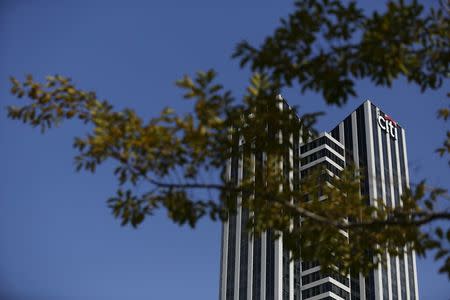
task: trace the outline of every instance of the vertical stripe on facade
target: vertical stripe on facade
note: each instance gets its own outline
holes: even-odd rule
[[[339,133],[339,137],[338,139],[342,145],[345,145],[345,139],[344,126],[344,122],[342,122],[338,125]]]
[[[353,161],[355,165],[355,167],[358,171],[360,168],[359,147],[358,134],[357,113],[355,110],[351,115],[351,135],[352,147]],[[364,276],[361,274],[359,274],[359,286],[360,292],[359,290],[361,300],[365,300],[366,298],[366,292]]]
[[[253,266],[252,289],[252,300],[257,300],[262,299],[261,296],[261,280],[262,272],[262,258],[261,260],[262,254],[262,236],[260,235],[254,237],[253,258]]]
[[[242,200],[242,195],[239,195],[237,199],[237,216],[236,225],[235,260],[235,270],[240,270],[235,274],[234,283],[234,300],[238,300],[241,293],[239,286],[240,282],[240,273],[241,267],[240,269],[241,263],[240,265],[241,257],[241,232],[242,212],[242,208],[241,204]],[[242,180],[243,174],[243,153],[239,155],[238,165],[237,184],[238,186]],[[240,138],[239,147],[241,147],[244,141]],[[244,152],[241,150],[239,150],[239,153]]]
[[[226,298],[226,293],[225,295],[226,287],[226,281],[227,267],[226,269],[227,261],[228,239],[228,221],[224,221],[222,225],[222,231],[221,252],[221,256],[220,277],[220,288],[219,299],[221,300],[225,300]]]
[[[385,132],[382,134],[384,135],[383,139],[385,140],[387,151],[388,174],[389,178],[389,185],[387,185],[387,189],[389,197],[389,202],[391,207],[395,207],[396,205],[394,188],[393,183],[394,178],[393,171],[393,154],[391,150],[392,149],[391,145],[391,141],[389,133]],[[392,276],[391,274],[392,284],[392,300],[400,299],[401,295],[400,296],[400,291],[398,287],[400,280],[398,257],[391,257],[390,263],[391,267]]]
[[[376,173],[375,160],[375,153],[374,140],[371,105],[370,101],[366,101],[364,104],[365,125],[366,145],[368,161],[367,165],[367,169],[368,175],[367,179],[365,179],[369,181],[369,199],[371,205],[377,205],[376,201],[378,196],[377,191],[377,186],[376,182],[378,178]]]
[[[227,265],[226,293],[225,300],[234,300],[236,291],[235,287],[236,267],[236,253],[237,217],[235,213],[230,213],[229,216],[228,247],[227,254],[228,252]],[[239,163],[239,137],[235,135],[232,137],[233,141],[233,145],[231,161],[231,172],[230,181],[236,185],[238,181]]]
[[[228,250],[228,246],[229,224],[229,220],[223,221],[222,232],[222,237],[221,258],[222,256],[221,263],[220,286],[220,293],[219,300],[226,300],[227,282],[227,276],[228,272],[227,268]],[[231,159],[228,159],[226,166],[226,174],[225,176],[227,181],[231,181]]]
[[[253,262],[254,244],[254,240],[253,236],[249,234],[248,237],[249,241],[248,254],[248,265],[247,284],[247,298],[245,299],[253,299],[253,281],[252,283],[253,275]]]
[[[262,277],[262,266],[263,262],[262,257],[262,235],[255,235],[253,241],[253,261],[252,292],[252,300],[258,300],[262,299],[261,295],[262,287],[261,289]],[[262,171],[264,167],[264,163],[263,152],[257,151],[255,155],[255,178],[256,184],[262,185],[263,183]],[[259,145],[255,145],[257,150]]]
[[[383,149],[381,138],[381,130],[378,124],[377,117],[379,114],[379,109],[372,104],[371,107],[372,117],[372,121],[374,144],[375,160],[376,176],[376,186],[378,198],[382,200],[383,204],[386,205],[386,198],[385,179]],[[380,299],[387,300],[391,299],[390,278],[390,274],[389,258],[387,253],[380,268],[381,268],[381,285],[382,293],[380,293]]]
[[[408,253],[408,270],[409,276],[410,294],[411,300],[419,300],[418,289],[417,278],[416,257],[415,253],[416,252],[412,251]],[[408,162],[406,142],[405,131],[402,127],[400,132],[398,134],[402,139],[401,147],[402,151],[401,151],[404,161],[404,168],[403,166],[405,180],[405,184],[406,188],[410,188],[409,177],[409,173]]]
[[[267,244],[271,243],[270,242],[270,239],[267,232],[263,232],[262,234],[261,253],[261,267],[260,288],[260,299],[262,300],[266,300],[267,295],[266,294],[266,281],[267,273],[269,272],[267,266]],[[266,154],[264,153],[262,154],[263,158],[263,166],[265,165],[267,160],[266,158]],[[264,182],[261,183],[264,184]]]
[[[372,105],[373,119],[374,129],[376,132],[377,139],[377,143],[376,147],[378,150],[377,176],[379,174],[377,182],[377,189],[381,191],[381,197],[383,201],[384,205],[387,205],[386,192],[386,181],[385,177],[386,173],[385,168],[386,151],[383,150],[383,144],[381,132],[381,128],[378,126],[378,122],[377,118],[380,112],[378,108]],[[391,278],[390,258],[387,252],[385,259],[386,260],[382,267],[382,274],[383,296],[383,300],[387,300],[392,299]]]
[[[362,174],[361,187],[361,194],[367,198],[367,205],[371,204],[370,196],[369,181],[370,180],[369,173],[369,164],[367,144],[366,143],[367,139],[365,127],[366,127],[366,117],[364,107],[366,105],[362,105],[356,109],[356,117],[358,131],[357,134],[358,144],[359,169]],[[376,270],[372,270],[365,279],[365,294],[367,300],[375,300],[375,278]],[[370,252],[369,255],[373,255]]]
[[[398,204],[402,206],[401,198],[403,182],[402,181],[401,164],[399,152],[398,136],[397,127],[396,129],[397,137],[394,141],[395,150],[396,170],[397,177],[396,188],[396,196],[398,199]],[[409,299],[409,286],[407,278],[406,269],[406,262],[403,255],[399,257],[400,273],[400,281],[401,279],[400,285],[401,295],[403,300]]]
[[[294,300],[294,261],[291,260],[291,254],[289,251],[285,251],[285,255],[283,259],[287,259],[287,271],[285,266],[284,269],[284,276],[285,276],[283,284],[283,300]],[[289,179],[288,177],[289,190],[294,191],[294,172],[295,168],[294,159],[294,151],[299,148],[293,146],[298,140],[297,135],[290,134],[289,139],[289,143],[291,146],[288,151],[289,161]],[[294,223],[293,225],[294,220],[291,220],[290,230],[293,230]],[[294,203],[294,199],[289,199],[292,204]]]
[[[254,236],[250,234],[247,234],[248,242],[248,259],[247,264],[248,262],[247,281],[247,295],[246,299],[250,300],[253,299],[253,281],[252,283],[253,275],[253,263],[254,257],[253,259],[254,247]],[[256,179],[256,161],[255,152],[251,151],[251,160],[250,164],[252,171],[252,180],[255,181]],[[254,142],[251,146],[253,150],[253,148],[256,148]],[[254,214],[250,212],[249,217],[250,217]],[[249,197],[254,197],[254,195],[249,195]]]
[[[293,187],[294,191],[299,191],[300,187],[300,145],[302,142],[301,137],[302,135],[300,131],[297,135],[294,136],[294,146],[293,144],[294,152],[294,164],[293,183]],[[294,292],[293,295],[293,300],[301,300],[301,263],[299,259],[294,261],[294,267],[293,274],[294,272],[293,285]],[[301,225],[298,219],[295,219],[293,224],[294,228]]]
[[[266,278],[265,286],[266,290],[265,292],[266,300],[274,300],[275,290],[274,292],[275,278],[275,242],[274,235],[272,230],[268,230],[266,234],[266,240],[267,238],[266,247],[266,262],[265,260],[266,268]]]
[[[269,298],[267,299],[282,300],[283,276],[284,275],[283,268],[283,240],[282,235],[278,239],[274,239],[274,257],[273,262],[274,266],[273,291],[273,298]],[[288,149],[286,149],[283,154],[282,161],[280,162],[284,181],[287,179],[287,165],[286,153]],[[282,132],[278,132],[278,139],[280,144],[286,143],[286,133]],[[283,102],[279,102],[278,108],[283,111],[287,108]],[[282,185],[279,188],[281,192],[285,187]]]
[[[353,129],[356,125],[356,114],[354,113],[344,119],[344,121],[339,124],[339,131],[340,141],[344,146],[345,154],[344,152],[346,164],[354,164],[355,167],[359,166],[359,162],[357,148],[357,144],[358,143],[354,144],[354,139],[356,142],[357,134]],[[351,299],[356,300],[365,299],[364,290],[364,278],[361,274],[357,273],[351,272],[350,277],[350,281]]]
[[[367,196],[369,197],[370,205],[377,206],[378,191],[377,188],[377,180],[379,180],[378,174],[376,174],[375,159],[375,135],[373,131],[372,112],[372,106],[369,100],[363,103],[364,110],[363,111],[364,118],[365,138],[366,142],[367,176],[366,181],[368,181],[368,187]],[[371,279],[369,274],[369,280],[373,280],[373,283],[369,284],[373,285],[373,289],[371,298],[374,300],[377,294],[379,298],[383,299],[382,278],[382,274],[381,265],[373,270],[373,279]]]
[[[262,243],[261,247],[262,251],[261,260],[261,286],[260,299],[262,300],[266,300],[266,283],[267,265],[266,261],[267,251],[267,245],[268,241],[267,232],[263,232],[262,235]]]
[[[398,163],[398,172],[399,192],[400,196],[403,194],[406,187],[405,164],[403,145],[402,128],[397,125],[396,132],[396,152]],[[414,299],[414,292],[411,293],[410,280],[410,270],[409,266],[411,262],[408,258],[408,251],[406,246],[404,249],[405,253],[403,255],[400,260],[401,272],[404,274],[401,274],[402,282],[404,278],[404,283],[402,283],[402,298],[410,299]],[[403,205],[402,201],[400,197],[400,204]]]

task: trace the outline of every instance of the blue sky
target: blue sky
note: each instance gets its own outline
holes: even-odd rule
[[[49,74],[60,74],[72,77],[79,88],[95,90],[100,98],[109,99],[117,108],[132,107],[145,118],[153,117],[166,105],[181,111],[189,110],[189,104],[182,99],[180,90],[175,88],[174,81],[183,75],[210,68],[216,68],[222,82],[240,96],[247,82],[249,72],[240,70],[237,61],[229,59],[235,44],[243,38],[257,43],[277,25],[280,17],[287,15],[292,7],[289,1],[189,1],[60,1],[2,0],[0,4],[0,152],[1,156],[0,189],[0,299],[11,300],[61,299],[65,300],[132,299],[217,299],[219,278],[220,224],[203,220],[195,230],[171,224],[163,211],[147,221],[137,230],[120,227],[106,206],[105,200],[114,193],[116,181],[111,174],[111,166],[101,167],[95,175],[74,172],[73,159],[75,152],[71,147],[74,135],[87,133],[87,128],[77,123],[66,123],[44,135],[20,123],[6,119],[5,107],[18,101],[9,95],[9,75],[23,78],[28,72],[40,79]],[[370,99],[406,127],[411,179],[414,183],[428,177],[431,184],[449,188],[449,167],[432,152],[444,139],[445,124],[435,120],[436,109],[444,104],[446,87],[440,91],[421,94],[418,88],[399,80],[393,89],[376,88],[368,81],[358,83],[358,95],[342,108],[327,108],[319,96],[312,93],[301,95],[295,90],[286,90],[283,95],[291,105],[299,105],[301,111],[327,110],[319,125],[320,130],[329,130],[364,100]],[[437,273],[438,265],[430,258],[418,260],[420,299],[448,299],[450,286],[446,277]]]

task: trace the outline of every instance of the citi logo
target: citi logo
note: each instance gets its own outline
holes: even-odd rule
[[[392,137],[395,139],[397,139],[397,126],[398,126],[397,122],[393,120],[390,116],[386,115],[382,116],[378,110],[377,113],[377,120],[380,127],[385,131]]]

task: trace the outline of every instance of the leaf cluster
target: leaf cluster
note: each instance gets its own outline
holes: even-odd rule
[[[356,96],[355,80],[368,79],[376,85],[390,87],[396,78],[403,77],[421,88],[422,92],[428,89],[438,89],[449,76],[449,17],[447,8],[437,9],[432,8],[425,13],[423,6],[416,1],[387,1],[386,10],[381,13],[376,11],[367,16],[357,1],[317,0],[303,0],[295,2],[295,8],[288,18],[282,19],[280,25],[258,48],[245,41],[239,43],[232,57],[239,59],[241,66],[249,66],[254,71],[270,73],[272,78],[278,81],[284,86],[291,86],[296,82],[300,88],[301,92],[312,91],[321,93],[327,103],[340,105],[344,103],[352,96]]]

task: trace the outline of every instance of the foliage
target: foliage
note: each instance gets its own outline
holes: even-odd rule
[[[431,9],[428,13],[424,13],[424,7],[415,0],[408,4],[403,1],[388,1],[386,11],[380,13],[376,11],[369,15],[365,15],[362,8],[358,6],[357,1],[307,0],[295,2],[295,11],[286,19],[282,19],[281,24],[271,36],[267,37],[261,47],[255,47],[244,41],[238,44],[233,56],[240,59],[241,66],[250,65],[252,70],[270,72],[271,76],[289,87],[296,82],[303,93],[308,90],[321,93],[327,103],[341,105],[351,96],[357,96],[354,87],[355,80],[368,78],[376,85],[391,87],[393,80],[399,77],[405,77],[408,81],[419,85],[422,91],[439,88],[448,77],[449,55],[449,11],[442,1],[440,9]]]
[[[63,121],[75,118],[88,124],[92,130],[87,136],[75,138],[73,147],[79,152],[75,159],[77,169],[93,172],[108,159],[116,163],[115,172],[118,182],[118,192],[107,201],[113,213],[124,224],[139,225],[158,208],[164,207],[174,222],[193,226],[204,216],[222,220],[242,207],[250,211],[248,229],[257,234],[269,229],[282,236],[293,257],[319,261],[324,268],[332,268],[338,256],[342,271],[354,269],[366,272],[384,260],[386,252],[397,255],[413,248],[421,255],[436,249],[436,258],[444,261],[441,271],[450,275],[450,229],[435,225],[433,232],[425,232],[422,227],[438,220],[450,220],[450,211],[436,209],[436,201],[448,201],[447,191],[439,188],[429,188],[424,181],[402,194],[403,207],[386,207],[381,200],[371,207],[360,195],[360,172],[350,166],[337,178],[332,177],[327,185],[323,180],[324,170],[318,169],[295,189],[285,174],[293,171],[292,163],[286,163],[286,155],[293,146],[292,139],[306,140],[315,134],[314,125],[319,114],[300,114],[296,108],[280,109],[284,102],[277,96],[282,89],[296,81],[302,90],[321,92],[329,104],[341,104],[355,94],[354,80],[368,78],[378,85],[390,87],[394,79],[401,76],[425,90],[440,88],[448,75],[448,13],[432,10],[425,16],[419,3],[388,2],[386,11],[368,16],[352,1],[345,5],[338,1],[305,0],[296,2],[295,10],[258,50],[245,42],[238,44],[235,54],[243,66],[248,64],[255,72],[241,102],[235,102],[230,92],[217,82],[215,71],[200,72],[193,78],[186,76],[176,83],[185,92],[184,97],[193,103],[193,111],[183,116],[166,107],[158,116],[146,122],[131,109],[117,111],[106,101],[100,101],[94,93],[78,89],[67,77],[49,76],[43,84],[28,76],[23,83],[11,77],[11,92],[20,98],[25,96],[30,100],[25,106],[8,108],[8,116],[45,131]],[[238,181],[229,181],[229,162],[239,156],[247,171]],[[447,139],[438,151],[441,156],[450,154],[448,133]],[[442,108],[437,115],[445,121],[449,119],[448,108]],[[258,165],[255,157],[265,154],[264,166]],[[145,193],[138,193],[136,187],[146,185]]]

